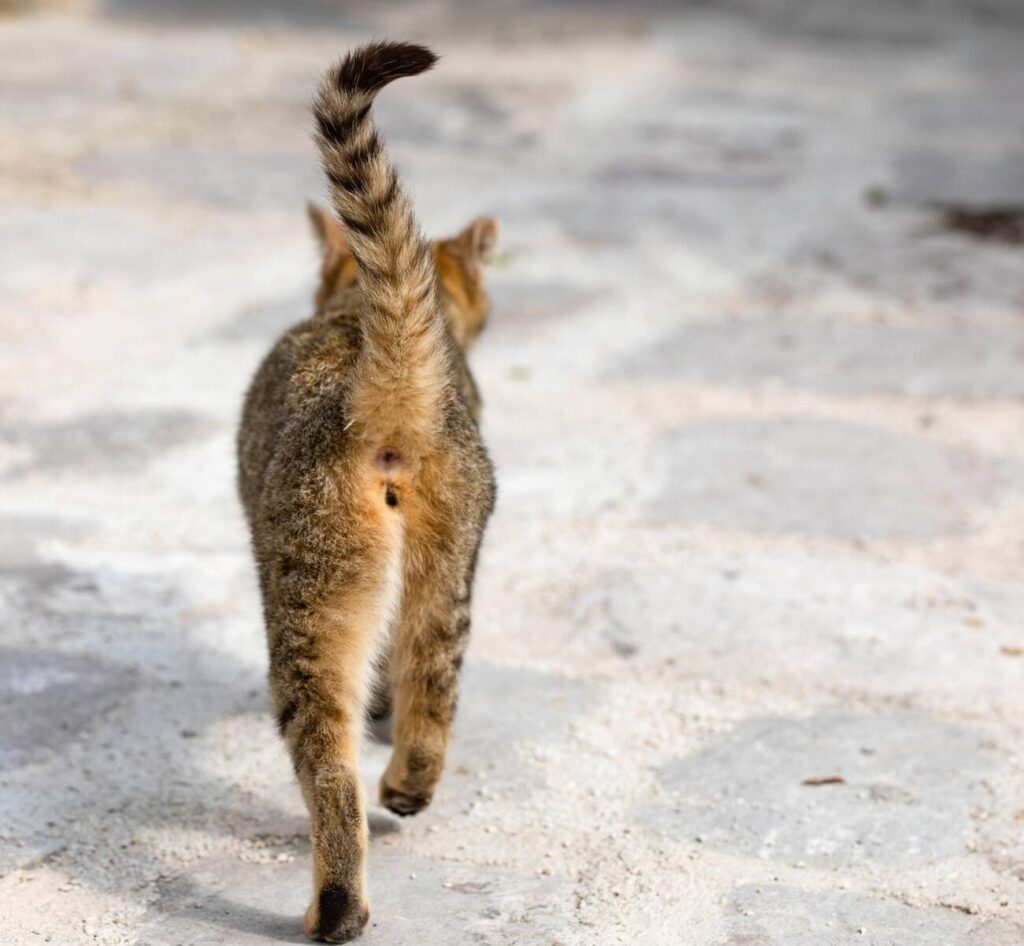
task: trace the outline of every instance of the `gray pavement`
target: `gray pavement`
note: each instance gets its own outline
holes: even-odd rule
[[[474,358],[501,493],[479,568],[474,630],[451,765],[432,808],[413,820],[371,810],[371,945],[1017,946],[1024,941],[1024,249],[944,228],[937,205],[1024,207],[1024,8],[1012,0],[893,2],[398,3],[57,0],[0,18],[0,944],[186,946],[298,942],[310,877],[304,808],[266,710],[264,650],[256,588],[233,482],[233,436],[242,390],[275,334],[307,313],[316,264],[302,201],[321,194],[306,104],[320,68],[370,35],[426,40],[445,56],[436,73],[389,89],[378,113],[429,230],[440,235],[486,212],[502,219],[504,251],[493,273],[495,317]],[[367,740],[364,777],[373,789],[389,748]]]

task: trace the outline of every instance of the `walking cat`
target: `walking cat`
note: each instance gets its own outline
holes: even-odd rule
[[[314,891],[303,925],[309,937],[337,943],[356,937],[369,919],[365,875],[367,827],[356,757],[365,715],[373,699],[377,713],[393,705],[394,752],[380,782],[380,803],[404,816],[426,807],[442,774],[470,621],[470,598],[477,554],[495,496],[494,475],[478,429],[479,399],[464,355],[488,315],[480,265],[497,237],[494,221],[480,218],[455,239],[426,243],[373,122],[370,108],[378,91],[393,80],[427,71],[437,59],[426,47],[381,41],[360,47],[327,72],[315,100],[316,137],[340,226],[328,213],[310,208],[324,253],[315,316],[286,332],[262,363],[247,393],[238,440],[240,493],[252,534],[269,643],[271,701],[309,811]]]

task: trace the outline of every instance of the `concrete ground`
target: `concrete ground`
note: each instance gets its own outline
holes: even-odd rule
[[[0,944],[296,944],[310,878],[305,812],[266,709],[264,648],[256,588],[233,483],[233,435],[243,387],[276,333],[308,312],[316,259],[301,204],[321,192],[306,104],[319,69],[368,35],[429,40],[446,58],[435,73],[388,90],[379,115],[431,232],[444,233],[487,211],[504,221],[504,253],[493,275],[495,317],[474,359],[502,493],[480,564],[474,634],[450,768],[432,808],[409,821],[372,809],[370,946],[685,944],[689,946],[1017,946],[1024,941],[1024,405],[1024,260],[1022,249],[944,229],[933,204],[1024,205],[1024,11],[1016,1],[635,3],[393,3],[100,0],[4,14],[0,43]],[[388,746],[367,743],[364,777],[375,786]]]

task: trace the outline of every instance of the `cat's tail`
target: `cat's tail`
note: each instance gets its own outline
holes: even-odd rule
[[[373,42],[355,49],[325,74],[314,102],[316,137],[335,210],[346,227],[349,247],[358,264],[358,283],[364,303],[361,318],[363,345],[354,372],[349,421],[356,431],[383,449],[418,452],[425,451],[438,427],[443,393],[450,376],[449,339],[436,299],[435,266],[430,249],[420,232],[411,201],[398,182],[395,168],[378,136],[370,109],[377,93],[392,80],[429,70],[438,58],[424,46],[395,42]]]

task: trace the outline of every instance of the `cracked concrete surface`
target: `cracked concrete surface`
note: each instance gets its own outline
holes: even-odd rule
[[[369,35],[424,39],[445,55],[437,72],[388,91],[378,113],[430,232],[444,233],[487,211],[504,222],[504,253],[493,274],[494,319],[474,358],[501,495],[480,565],[473,640],[449,769],[432,808],[413,820],[371,810],[371,946],[493,944],[757,946],[1015,946],[1024,941],[1024,544],[1024,271],[1022,250],[943,230],[933,205],[959,200],[1023,206],[1024,12],[1014,0],[671,3],[422,3],[64,0],[0,18],[0,944],[166,945],[298,943],[309,878],[304,808],[265,707],[263,638],[254,578],[233,484],[233,433],[243,387],[274,335],[306,313],[316,265],[302,201],[321,194],[306,105],[318,71],[336,54]],[[388,746],[367,741],[363,776],[374,786]]]

